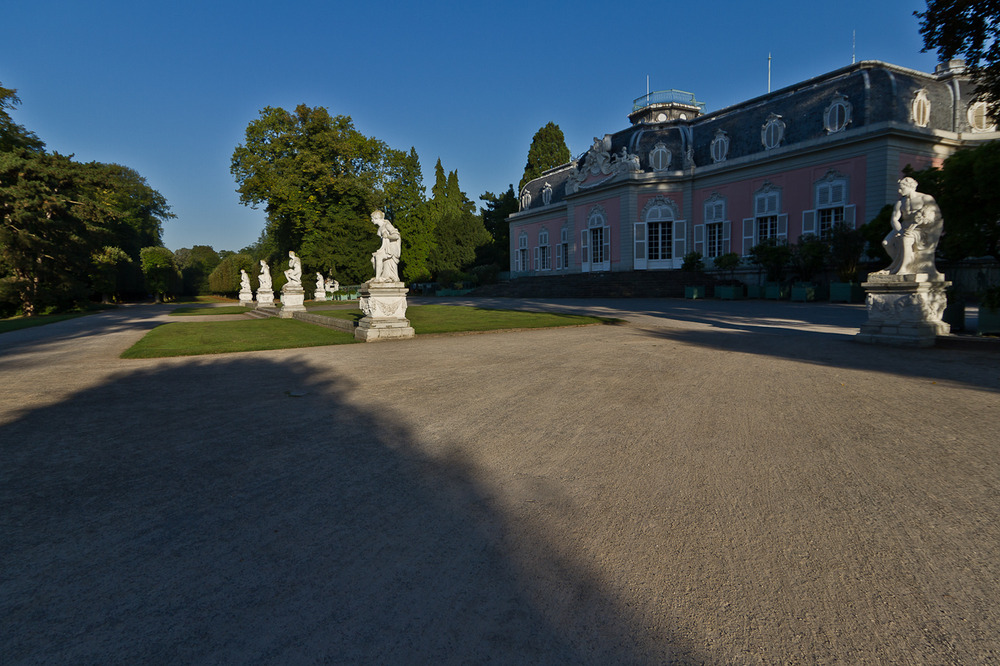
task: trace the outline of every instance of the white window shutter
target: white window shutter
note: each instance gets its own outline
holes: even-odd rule
[[[788,230],[788,214],[779,214],[778,217],[778,221],[777,240],[787,240]]]
[[[540,252],[538,245],[534,249],[534,270],[537,271],[541,268],[539,264],[540,262],[539,256]]]
[[[755,222],[754,218],[744,218],[742,222],[743,232],[743,241],[742,252],[744,256],[748,255],[750,250],[755,244]]]
[[[816,210],[803,211],[802,224],[802,235],[811,234],[815,235],[817,233],[816,222],[817,215],[816,214]]]
[[[694,226],[694,251],[699,253],[703,256],[705,256],[705,224],[699,224]]]
[[[835,205],[845,202],[845,194],[846,190],[845,183],[841,182],[837,182],[831,186],[831,203]]]
[[[673,223],[672,235],[673,241],[672,255],[675,267],[680,267],[683,257],[686,253],[686,220],[675,220]]]
[[[611,242],[610,235],[611,237],[610,227],[606,226],[604,229],[604,254],[603,258],[607,270],[610,270],[611,264]]]
[[[822,184],[817,187],[817,207],[826,207],[830,206],[832,198],[832,187],[827,184]]]
[[[725,219],[722,223],[722,249],[721,247],[722,254],[728,254],[731,250],[731,221]]]
[[[856,224],[856,206],[852,204],[844,207],[844,221],[846,226],[850,229],[854,229]]]
[[[556,246],[556,270],[564,268],[563,263],[563,246],[561,243]]]
[[[634,225],[634,236],[635,240],[634,249],[634,270],[643,270],[647,268],[646,245],[646,224],[641,222]]]
[[[589,229],[586,228],[581,231],[581,270],[584,272],[590,272],[590,264],[589,243],[588,241],[590,233]]]

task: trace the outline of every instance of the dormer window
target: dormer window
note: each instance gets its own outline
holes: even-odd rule
[[[730,142],[730,140],[726,132],[722,130],[717,130],[715,136],[712,141],[710,149],[712,158],[714,163],[720,163],[727,159]]]
[[[649,155],[649,162],[654,171],[664,171],[670,168],[672,156],[671,151],[667,149],[664,143],[660,142],[655,145]]]
[[[838,133],[844,130],[851,121],[852,110],[852,106],[845,96],[838,93],[824,113],[824,125],[828,134]]]
[[[996,130],[996,125],[989,116],[986,102],[980,101],[972,104],[968,110],[968,120],[973,132],[992,132]]]
[[[781,145],[785,134],[786,125],[781,116],[772,113],[761,129],[761,140],[764,147],[769,150],[773,149]]]
[[[917,126],[922,128],[929,126],[931,105],[926,89],[920,89],[915,93],[911,106],[911,120]]]

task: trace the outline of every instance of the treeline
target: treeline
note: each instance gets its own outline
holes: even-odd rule
[[[94,162],[82,163],[56,152],[48,152],[42,139],[14,121],[8,112],[20,104],[15,90],[0,87],[0,317],[19,313],[30,316],[51,310],[71,308],[95,297],[110,300],[115,294],[144,295],[147,289],[142,270],[142,248],[161,246],[162,222],[174,217],[164,197],[150,186],[140,174],[126,166]]]
[[[505,217],[518,209],[513,188],[498,196],[488,192],[480,197],[484,203],[482,215],[460,187],[457,171],[446,172],[439,158],[428,198],[416,149],[401,151],[356,130],[350,116],[331,116],[325,108],[299,105],[293,112],[267,106],[246,128],[245,141],[234,149],[231,168],[243,204],[266,210],[266,226],[258,242],[218,265],[210,279],[213,291],[224,284],[229,292],[238,288],[239,269],[249,262],[248,273],[257,274],[257,260],[265,259],[276,269],[283,266],[289,249],[299,253],[306,274],[320,272],[345,284],[360,283],[372,277],[371,254],[380,244],[369,216],[378,208],[399,229],[403,243],[399,274],[406,282],[488,282],[509,265]]]

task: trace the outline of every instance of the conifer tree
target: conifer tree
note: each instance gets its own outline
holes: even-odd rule
[[[535,133],[529,148],[525,170],[519,185],[518,191],[522,190],[526,183],[538,177],[546,170],[569,162],[571,158],[562,130],[556,124],[549,122]]]

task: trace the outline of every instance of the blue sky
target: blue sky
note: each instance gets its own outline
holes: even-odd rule
[[[679,89],[693,92],[712,111],[767,92],[767,54],[772,53],[772,89],[851,64],[853,30],[856,56],[932,72],[937,57],[923,52],[913,11],[925,8],[923,1],[751,2],[503,2],[345,2],[173,0],[169,2],[78,0],[0,0],[4,29],[0,47],[0,83],[16,90],[23,103],[12,115],[53,149],[85,161],[115,162],[133,167],[167,198],[178,218],[165,223],[164,243],[172,249],[201,244],[234,251],[255,241],[264,225],[264,213],[240,205],[228,166],[247,126],[266,105],[291,109],[301,102],[351,116],[358,130],[403,150],[416,147],[429,191],[436,159],[459,174],[460,187],[475,201],[485,191],[501,192],[520,179],[533,133],[550,120],[560,125],[574,156],[588,149],[594,137],[626,128],[632,100],[650,90]]]

